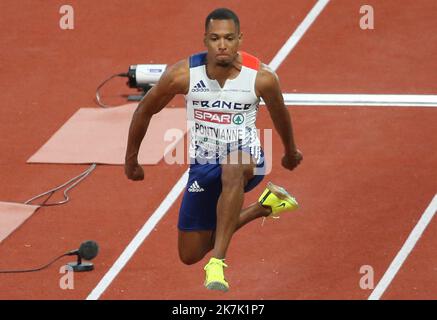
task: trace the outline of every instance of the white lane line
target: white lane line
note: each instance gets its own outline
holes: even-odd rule
[[[128,246],[98,284],[85,300],[97,300],[108,287],[128,262],[145,239],[154,227],[165,214],[183,190],[188,180],[188,168],[183,175],[172,189],[165,199],[137,234]],[[297,38],[299,40],[323,8],[330,0],[319,0],[319,1],[306,17],[304,21],[288,40],[289,43],[291,38]],[[285,53],[277,54],[270,64],[269,66],[274,70],[276,70],[293,48],[295,44]],[[324,6],[320,9],[318,9],[317,15],[311,19],[311,21],[304,30],[301,27],[310,15],[314,15],[314,8],[321,6],[321,2]],[[299,32],[299,36],[294,35]],[[275,66],[271,64],[275,62]],[[285,45],[280,51],[284,49]]]
[[[436,194],[411,233],[401,249],[398,253],[381,279],[367,300],[379,300],[395,276],[421,236],[430,222],[434,216],[437,210],[437,194]]]
[[[386,106],[409,107],[437,107],[437,95],[419,95],[397,94],[301,94],[285,93],[283,94],[285,105],[300,105],[323,106]]]
[[[120,256],[117,260],[94,289],[85,300],[97,300],[107,288],[124,267],[160,220],[167,212],[176,200],[186,185],[188,180],[188,170],[186,170],[182,176],[160,205],[146,222]]]
[[[319,0],[305,18],[295,31],[283,46],[269,64],[270,68],[276,71],[278,68],[288,55],[294,48],[321,12],[329,2],[329,0]]]

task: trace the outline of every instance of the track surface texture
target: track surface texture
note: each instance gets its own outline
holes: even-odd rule
[[[437,110],[433,108],[299,107],[289,106],[297,144],[304,154],[304,162],[291,173],[281,167],[282,148],[277,134],[273,133],[273,170],[258,187],[246,195],[245,205],[255,202],[268,180],[283,186],[299,200],[301,208],[276,220],[254,221],[234,235],[228,254],[226,275],[232,289],[226,294],[208,291],[203,287],[205,259],[190,267],[179,262],[177,251],[177,215],[181,200],[180,196],[120,273],[103,293],[101,299],[367,299],[373,290],[360,288],[360,268],[365,265],[373,267],[376,286],[437,192]],[[129,65],[143,63],[173,63],[203,49],[202,42],[204,17],[223,3],[219,1],[139,1],[70,1],[75,13],[75,30],[61,30],[59,25],[61,1],[5,1],[0,2],[0,87],[0,147],[0,197],[1,201],[20,202],[62,183],[86,169],[86,165],[26,164],[26,160],[37,150],[81,107],[97,107],[94,96],[97,85],[112,74],[127,71]],[[74,274],[74,290],[60,289],[60,268],[75,257],[64,258],[43,271],[25,274],[0,274],[0,299],[86,299],[185,171],[188,165],[169,165],[162,161],[157,166],[145,166],[146,180],[134,183],[125,177],[122,166],[98,165],[95,171],[70,193],[71,201],[65,205],[40,209],[0,244],[0,269],[37,267],[88,239],[96,240],[101,245],[94,272]],[[337,0],[329,3],[277,70],[284,93],[341,93],[436,94],[437,21],[434,16],[437,6],[434,0],[374,1],[375,30],[361,30],[359,26],[361,1]],[[235,1],[226,2],[240,17],[244,40],[242,48],[268,64],[314,6],[316,1]],[[437,222],[433,219],[381,299],[435,299],[437,295],[437,262],[434,245],[437,241]],[[106,86],[102,93],[106,103],[115,105],[127,102],[120,94],[133,94],[120,78]],[[274,128],[265,107],[260,107],[257,125],[260,129]],[[168,107],[183,107],[183,99],[179,97]]]

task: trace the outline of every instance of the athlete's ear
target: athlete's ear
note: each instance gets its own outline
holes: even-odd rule
[[[239,33],[238,37],[240,45],[241,45],[241,44],[243,40],[243,33]]]

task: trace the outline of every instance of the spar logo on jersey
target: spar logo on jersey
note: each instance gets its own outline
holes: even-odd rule
[[[197,121],[198,120],[215,123],[220,124],[231,124],[233,118],[231,113],[219,112],[215,112],[200,110],[194,110],[194,117]]]
[[[209,92],[210,90],[208,89],[203,81],[204,80],[201,80],[193,87],[192,92]]]
[[[244,115],[240,113],[236,113],[238,114],[234,114],[232,118],[232,122],[237,125],[240,125],[244,123]]]

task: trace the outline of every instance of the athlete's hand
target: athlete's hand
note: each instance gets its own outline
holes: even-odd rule
[[[144,180],[144,171],[142,167],[136,162],[130,162],[132,163],[126,162],[124,168],[126,176],[130,179],[135,181]]]
[[[296,151],[292,154],[285,154],[282,159],[282,166],[287,169],[292,170],[296,168],[300,163],[303,159],[303,155],[302,154],[299,150],[294,150]]]

